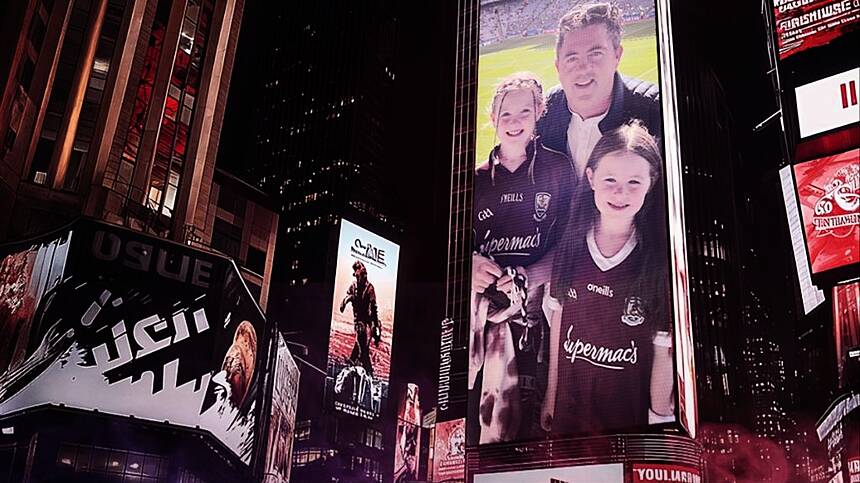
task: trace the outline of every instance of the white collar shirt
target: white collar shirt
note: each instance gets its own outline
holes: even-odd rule
[[[571,112],[571,121],[567,129],[568,151],[576,169],[578,177],[582,177],[589,157],[595,146],[602,136],[601,132],[598,125],[606,116],[609,110],[598,116],[584,119],[578,114]]]

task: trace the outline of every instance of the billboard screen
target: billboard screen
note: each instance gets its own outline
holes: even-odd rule
[[[589,465],[543,469],[528,470],[486,474],[475,474],[473,483],[564,483],[587,482],[624,483],[624,465],[620,463],[614,464]]]
[[[440,482],[455,480],[463,480],[465,476],[465,446],[466,442],[465,431],[465,418],[436,423],[434,455],[433,481]]]
[[[282,336],[277,337],[277,358],[274,377],[272,403],[270,415],[268,443],[266,454],[266,466],[263,482],[268,483],[285,483],[290,480],[293,440],[299,389],[299,382],[300,372]]]
[[[95,222],[79,221],[61,237],[4,252],[1,261],[3,290],[16,295],[4,299],[0,322],[3,371],[0,375],[0,415],[50,403],[201,428],[210,432],[247,464],[254,449],[258,392],[265,354],[264,318],[248,291],[235,265],[228,259],[160,239]]]
[[[813,275],[844,266],[860,262],[860,149],[854,149],[840,154],[816,159],[798,164],[794,166],[794,174],[804,226],[809,259]]]
[[[774,14],[776,26],[777,43],[780,59],[784,59],[799,52],[812,48],[826,45],[835,39],[846,33],[856,29],[860,23],[860,3],[856,0],[774,0]]]
[[[665,464],[643,463],[633,463],[632,468],[632,483],[702,483],[702,478],[700,472],[696,469],[684,466]]]
[[[576,1],[520,0],[503,2],[481,2],[478,77],[478,116],[474,187],[469,370],[468,445],[535,440],[551,436],[593,434],[644,429],[652,424],[676,422],[673,309],[668,241],[669,230],[662,139],[663,121],[659,78],[656,6],[652,0],[633,0],[620,5]]]
[[[327,392],[335,409],[348,414],[372,420],[377,418],[385,407],[388,392],[399,253],[398,245],[344,219],[341,224],[337,255],[327,369]]]
[[[858,101],[858,92],[860,81],[860,68],[855,68],[796,88],[795,92],[800,136],[804,138],[852,124],[860,123],[860,101]]]
[[[860,365],[860,356],[854,355],[852,358],[852,353],[860,350],[860,281],[841,285],[833,286],[833,305],[834,337],[836,349],[837,363],[840,387],[846,387],[846,379],[849,381],[860,380],[860,374],[851,374],[850,371],[856,371]]]
[[[409,382],[405,388],[399,401],[396,439],[394,473],[394,482],[403,482],[417,480],[419,471],[420,457],[420,430],[421,418],[418,385]]]

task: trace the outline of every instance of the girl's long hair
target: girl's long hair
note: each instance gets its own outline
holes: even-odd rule
[[[646,316],[660,323],[669,320],[668,301],[668,269],[667,220],[662,158],[659,145],[640,121],[634,120],[603,135],[596,145],[585,166],[594,171],[601,160],[608,154],[619,152],[634,153],[647,161],[650,168],[650,186],[642,207],[634,217],[634,224],[638,238],[638,255],[642,258],[633,288],[634,292],[644,297]],[[586,238],[588,230],[595,226],[599,213],[595,205],[594,194],[585,176],[581,176],[573,199],[568,221],[566,225],[554,260],[552,280],[552,295],[563,304],[568,300],[567,292],[578,272],[583,270],[582,260],[577,260],[576,254],[587,253]]]

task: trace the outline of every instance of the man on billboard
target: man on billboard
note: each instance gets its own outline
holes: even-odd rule
[[[352,365],[361,365],[369,376],[373,377],[373,369],[369,353],[369,338],[373,337],[374,343],[378,346],[381,339],[381,327],[378,317],[377,303],[374,286],[367,280],[367,269],[361,261],[356,260],[352,266],[355,280],[348,289],[345,297],[340,305],[340,312],[344,311],[347,304],[352,302],[354,321],[354,328],[356,337],[354,346],[349,360]]]
[[[620,8],[606,3],[577,5],[559,20],[555,65],[560,85],[552,89],[547,97],[546,115],[537,123],[537,132],[546,147],[569,154],[579,178],[583,177],[586,162],[596,143],[604,133],[616,129],[632,119],[639,119],[654,137],[661,138],[661,122],[659,89],[651,83],[619,74],[618,67],[624,50],[621,44],[622,29]]]

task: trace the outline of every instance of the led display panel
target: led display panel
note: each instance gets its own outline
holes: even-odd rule
[[[54,404],[176,424],[209,431],[247,464],[254,450],[257,415],[267,341],[263,316],[231,260],[151,236],[83,219],[61,235],[5,250],[0,256],[0,341],[0,415],[46,404]]]
[[[290,480],[296,413],[298,400],[300,372],[291,354],[283,337],[279,335],[277,341],[277,358],[275,369],[269,424],[269,432],[263,483],[286,483]]]
[[[436,423],[436,431],[434,453],[434,462],[433,481],[439,482],[463,480],[465,475],[465,446],[466,442],[465,431],[465,419],[461,418],[449,421]]]
[[[468,445],[536,440],[548,437],[646,430],[654,424],[677,423],[678,395],[673,347],[677,340],[672,287],[673,263],[670,259],[666,166],[663,147],[663,108],[659,75],[656,8],[654,1],[636,0],[616,4],[566,1],[481,1],[478,97],[477,139],[474,182],[467,427]],[[695,406],[694,391],[685,390],[685,411]],[[681,354],[684,362],[693,354]]]
[[[777,43],[780,59],[785,59],[797,53],[816,47],[826,45],[840,36],[857,28],[860,24],[860,3],[855,0],[773,0],[773,7],[776,29]]]
[[[341,224],[337,255],[327,369],[327,396],[335,410],[370,420],[376,419],[384,409],[388,397],[390,366],[399,252],[399,246],[392,242],[344,219]]]
[[[797,87],[795,91],[799,131],[802,139],[808,137],[860,122],[860,78],[860,68],[855,68],[844,72]]]
[[[840,387],[850,386],[850,381],[860,381],[860,374],[857,373],[860,368],[860,282],[853,282],[835,286],[833,290],[833,309],[834,335],[839,383]]]
[[[421,420],[419,394],[418,385],[409,382],[403,392],[398,407],[398,415],[396,437],[394,472],[394,482],[403,482],[417,480],[420,469],[420,427]]]
[[[505,472],[501,473],[479,474],[474,476],[474,483],[564,483],[587,482],[624,483],[624,464],[616,464],[590,465]]]
[[[860,149],[854,149],[840,154],[816,159],[798,164],[794,166],[794,175],[805,232],[808,256],[813,275],[860,262]]]

